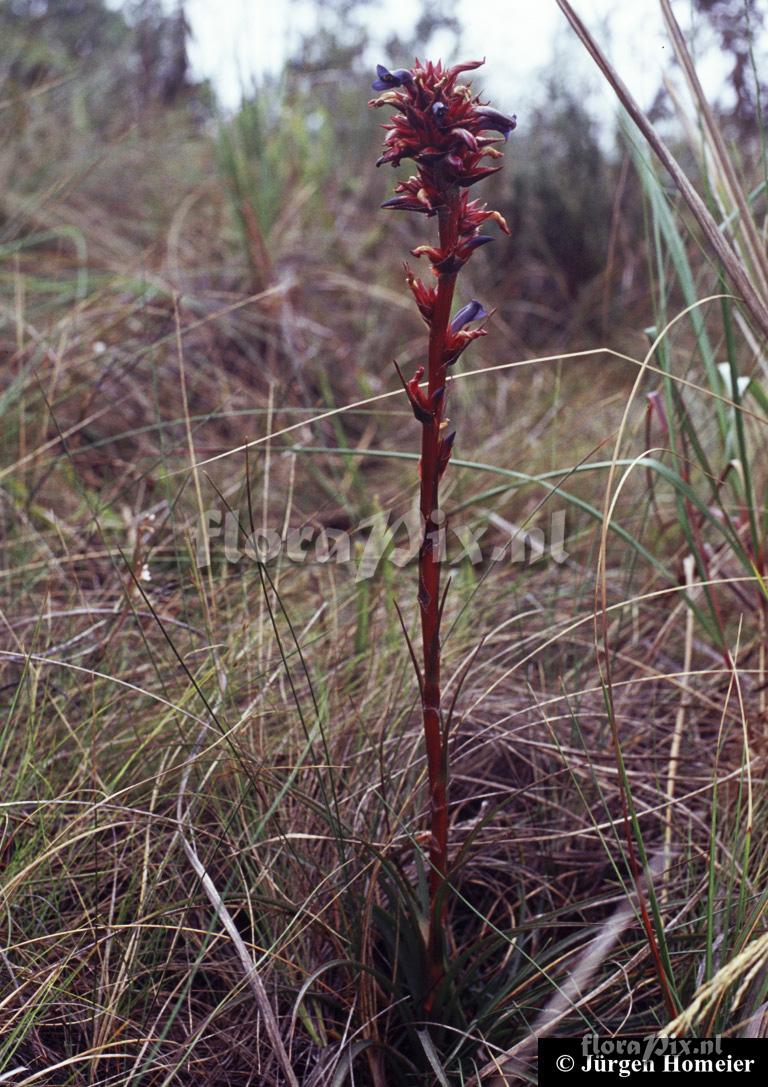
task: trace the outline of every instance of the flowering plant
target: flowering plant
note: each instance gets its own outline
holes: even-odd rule
[[[414,68],[392,70],[379,64],[373,89],[381,93],[369,103],[373,108],[391,107],[395,112],[389,122],[382,155],[376,164],[398,166],[404,158],[415,161],[418,172],[396,185],[395,196],[384,203],[383,208],[414,212],[438,219],[438,245],[420,245],[411,252],[430,261],[435,282],[426,285],[405,265],[406,280],[429,331],[427,362],[407,382],[395,364],[415,416],[422,427],[420,471],[420,506],[423,534],[419,555],[419,600],[421,619],[423,670],[416,665],[421,695],[430,794],[429,883],[429,921],[426,947],[429,982],[426,1010],[432,1007],[435,990],[442,977],[445,948],[444,890],[448,867],[448,790],[447,725],[441,712],[440,630],[444,599],[440,596],[438,489],[454,448],[455,431],[448,431],[447,402],[448,371],[472,341],[487,333],[481,322],[490,316],[480,302],[472,299],[451,317],[457,275],[476,250],[494,239],[479,230],[490,219],[509,235],[509,228],[500,213],[469,197],[470,187],[499,171],[502,154],[496,145],[506,141],[517,120],[485,105],[461,75],[482,66],[483,61],[469,61],[446,68],[441,64],[416,60]]]

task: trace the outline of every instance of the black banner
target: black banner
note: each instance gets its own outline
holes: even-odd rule
[[[578,1037],[540,1039],[538,1045],[539,1087],[565,1087],[584,1078],[602,1087],[614,1084],[626,1084],[630,1078],[645,1087],[660,1083],[670,1084],[668,1076],[677,1073],[711,1082],[716,1076],[721,1082],[751,1084],[768,1081],[768,1039],[701,1038],[625,1037],[610,1038],[588,1034]]]

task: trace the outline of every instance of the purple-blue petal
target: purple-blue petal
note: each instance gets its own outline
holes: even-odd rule
[[[428,206],[413,198],[406,196],[394,197],[386,201],[380,205],[382,209],[405,210],[429,215],[430,216],[435,214],[436,209],[432,209]]]
[[[478,107],[475,112],[485,121],[484,129],[498,131],[503,135],[505,141],[508,139],[509,133],[515,129],[517,124],[517,120],[516,115],[508,116],[490,107]]]
[[[481,235],[477,235],[465,242],[463,248],[470,251],[496,240],[493,236]]]
[[[487,312],[479,301],[474,299],[461,308],[451,322],[450,329],[454,334],[461,330],[465,325],[471,322],[482,319],[488,316]]]
[[[391,71],[381,64],[376,65],[377,78],[372,84],[372,89],[379,91],[400,87],[404,84],[410,84],[414,81],[411,73],[406,69],[398,69]]]

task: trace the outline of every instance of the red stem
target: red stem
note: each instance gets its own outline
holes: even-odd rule
[[[437,403],[433,422],[422,425],[420,508],[424,535],[419,555],[419,597],[423,646],[424,676],[422,707],[430,793],[429,888],[429,928],[427,942],[429,990],[425,1005],[427,1011],[431,1010],[434,991],[443,975],[444,927],[444,904],[439,901],[447,873],[448,807],[448,766],[441,717],[440,667],[441,663],[440,628],[440,532],[445,530],[433,515],[439,508],[439,450],[445,395]],[[446,387],[445,347],[457,272],[440,273],[430,328],[428,367],[428,396]],[[439,213],[440,246],[444,252],[450,250],[457,241],[459,213],[458,193],[453,187],[444,193],[446,205]]]

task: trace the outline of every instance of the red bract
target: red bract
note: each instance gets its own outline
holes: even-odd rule
[[[424,995],[424,1012],[431,1013],[444,976],[446,941],[445,885],[448,871],[448,737],[450,721],[444,721],[441,704],[441,617],[439,525],[444,521],[438,512],[439,481],[448,467],[456,432],[448,432],[445,416],[449,369],[472,341],[487,334],[484,327],[466,328],[490,316],[479,301],[472,299],[450,319],[457,274],[476,250],[494,239],[478,231],[490,219],[509,235],[504,217],[468,195],[467,188],[497,172],[502,154],[495,145],[507,140],[517,121],[485,105],[460,78],[463,73],[480,67],[482,61],[469,61],[444,70],[442,63],[416,62],[413,68],[392,70],[379,64],[373,89],[383,92],[369,103],[374,107],[391,107],[396,113],[386,125],[385,149],[377,164],[399,165],[404,158],[415,161],[418,172],[396,185],[395,195],[382,206],[437,218],[439,233],[437,244],[419,245],[412,253],[429,258],[437,283],[426,287],[405,264],[406,279],[420,313],[429,328],[427,367],[420,366],[407,382],[395,363],[416,420],[421,424],[420,500],[423,534],[419,555],[419,599],[424,667],[419,673],[430,794],[429,883],[429,922],[425,951],[429,976]]]
[[[406,280],[413,294],[420,312],[427,324],[430,325],[436,297],[436,287],[432,286],[426,287],[420,280],[415,277],[406,262],[404,266],[406,276]]]

